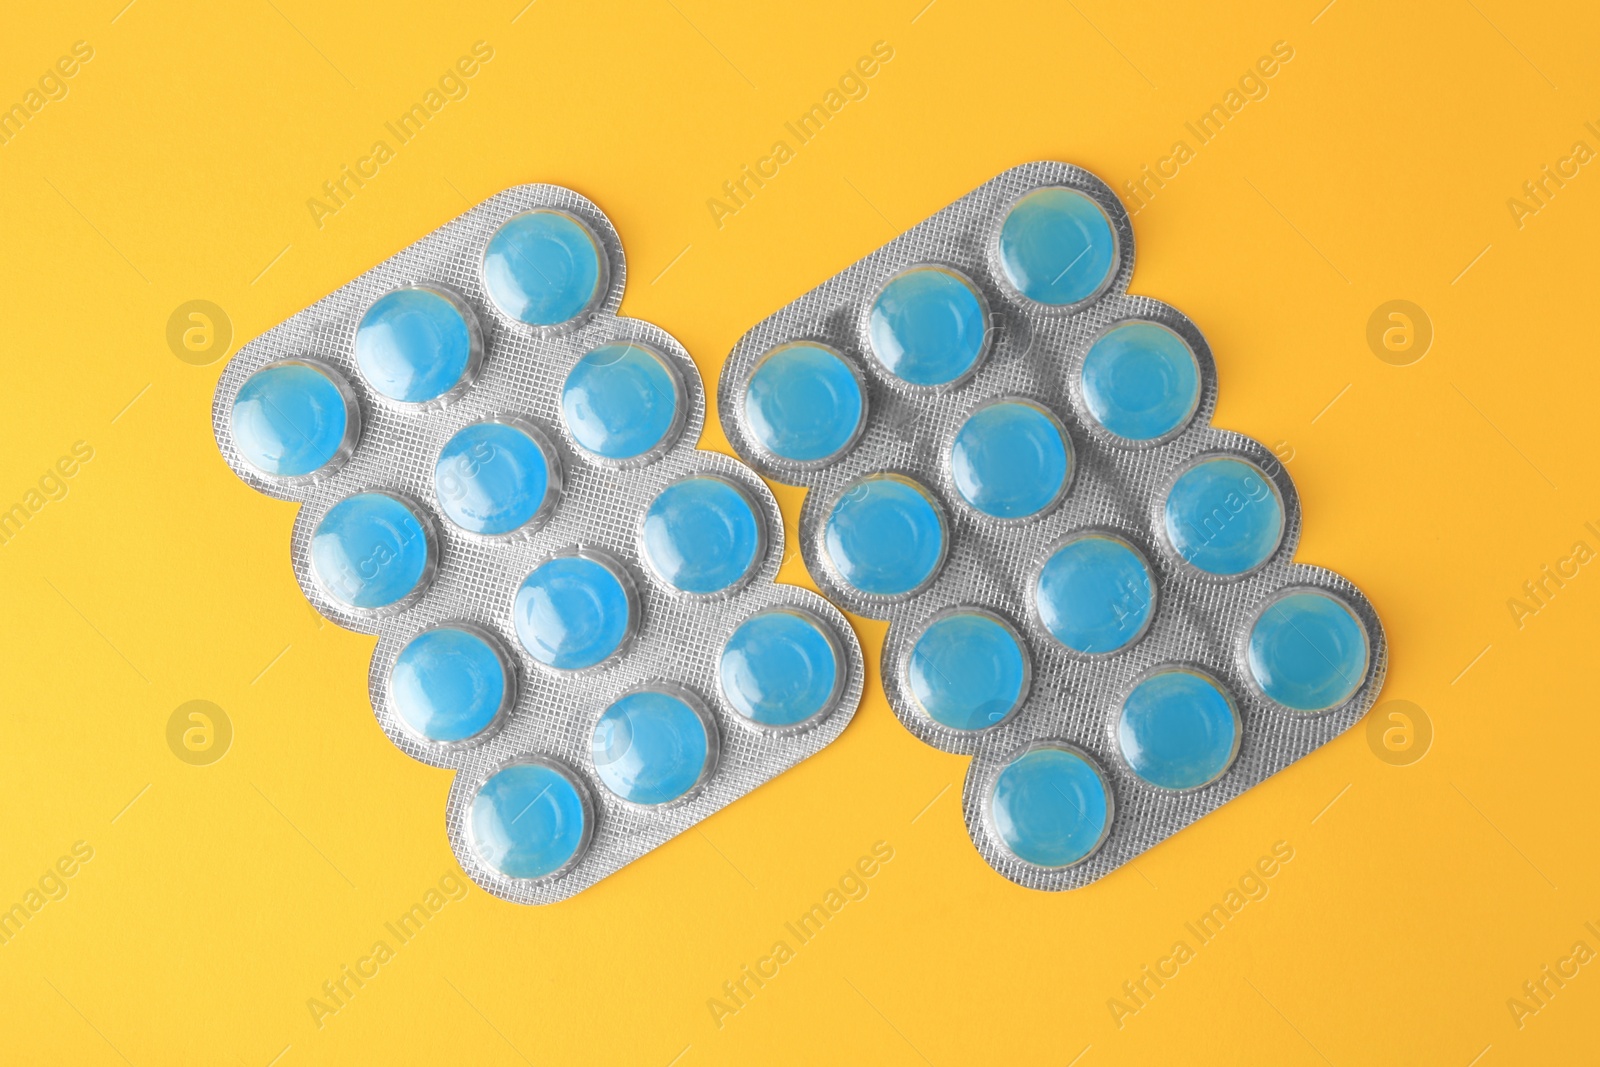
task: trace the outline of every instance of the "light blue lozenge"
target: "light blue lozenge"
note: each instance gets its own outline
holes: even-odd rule
[[[469,818],[474,851],[489,867],[510,878],[535,879],[559,872],[576,860],[589,841],[589,820],[584,799],[573,779],[565,772],[543,763],[529,762],[512,764],[489,777],[473,800]]]
[[[663,446],[679,422],[683,399],[678,376],[659,355],[639,345],[617,341],[589,352],[573,366],[562,387],[561,404],[565,424],[575,444],[599,458],[617,462],[635,459]]]
[[[1010,284],[1027,299],[1053,306],[1073,305],[1092,297],[1109,281],[1117,268],[1117,244],[1110,220],[1097,202],[1076,190],[1054,186],[1026,194],[1010,209],[1000,231],[998,252],[1002,269]]]
[[[462,310],[450,299],[431,289],[409,288],[392,291],[375,301],[363,316],[355,334],[355,360],[364,380],[380,395],[401,403],[420,404],[438,399],[460,385],[472,370],[474,351],[473,333]]]
[[[1123,649],[1142,635],[1152,615],[1155,589],[1153,576],[1143,558],[1122,540],[1110,536],[1090,534],[1076,538],[1056,549],[1041,569],[1033,589],[1037,613],[1045,628],[1067,648],[1088,655],[1104,655]]]
[[[625,695],[608,707],[597,722],[591,741],[592,754],[598,775],[607,788],[626,801],[642,805],[660,805],[679,799],[691,791],[707,773],[712,747],[705,721],[685,700],[665,692],[646,690]]]
[[[346,446],[346,436],[355,414],[336,381],[318,366],[292,361],[269,365],[253,373],[238,391],[231,413],[232,434],[241,458],[256,470],[274,477],[293,478],[314,474],[335,461]]]
[[[1077,752],[1048,744],[1028,750],[1000,771],[990,794],[990,818],[1005,847],[1021,860],[1043,868],[1064,868],[1091,856],[1107,832],[1111,807],[1105,784],[1097,768]]]
[[[799,463],[819,462],[836,456],[854,441],[866,412],[865,395],[854,371],[838,353],[815,343],[799,343],[781,346],[761,358],[745,386],[744,413],[751,435],[764,450],[779,458]]]
[[[1002,520],[1015,520],[1039,514],[1059,500],[1067,485],[1073,461],[1070,443],[1058,421],[1038,405],[1022,400],[1002,400],[987,405],[974,412],[956,433],[949,456],[952,479],[960,497],[977,511]]]
[[[1022,704],[1030,677],[1026,653],[1012,629],[987,613],[965,611],[945,615],[931,623],[915,641],[906,665],[906,681],[915,700],[933,721],[955,730],[977,731],[1005,722]]]
[[[392,668],[389,681],[391,701],[397,715],[412,732],[428,740],[444,743],[459,742],[479,735],[495,721],[511,688],[506,666],[498,652],[481,635],[459,627],[445,626],[420,633],[401,650]]]
[[[832,565],[844,582],[864,595],[899,596],[916,591],[932,579],[945,559],[947,532],[942,510],[928,491],[910,479],[894,474],[873,474],[858,481],[835,501],[825,523],[824,548]]]
[[[645,512],[640,535],[642,555],[653,572],[667,584],[682,592],[703,596],[723,592],[743,581],[759,562],[765,542],[761,521],[744,491],[718,476],[697,476],[676,481],[662,490]]]
[[[1080,385],[1084,402],[1092,417],[1109,432],[1129,441],[1149,441],[1162,438],[1186,424],[1199,404],[1200,378],[1197,361],[1187,344],[1173,331],[1153,322],[1133,321],[1114,326],[1095,341],[1086,354],[1081,370]]]
[[[821,715],[832,707],[837,697],[842,668],[833,638],[809,615],[786,609],[774,609],[753,616],[738,627],[725,644],[719,660],[719,680],[724,697],[739,714],[760,726],[791,727]]]
[[[554,460],[530,434],[518,426],[499,422],[481,422],[464,427],[446,442],[434,467],[435,492],[442,512],[459,527],[472,533],[490,536],[508,534],[530,524],[546,505],[559,483],[555,475]]]
[[[635,626],[629,588],[610,567],[596,560],[578,556],[562,556],[543,562],[520,585],[513,603],[513,621],[520,643],[538,663],[560,670],[578,670],[597,665],[618,652]]]
[[[591,308],[600,299],[603,276],[602,249],[587,226],[567,213],[552,209],[540,209],[517,215],[502,225],[488,242],[483,258],[483,277],[489,297],[500,310],[511,318],[531,326],[550,327],[567,323]]]
[[[913,268],[889,280],[876,295],[869,310],[868,331],[872,352],[888,372],[907,383],[920,386],[941,386],[960,379],[974,368],[986,349],[988,327],[984,305],[975,287],[963,277],[946,268],[930,266]]]
[[[1273,602],[1253,624],[1248,643],[1248,664],[1255,682],[1269,698],[1290,709],[1306,712],[1323,711],[1345,703],[1363,683],[1368,668],[1369,644],[1365,628],[1346,605],[1326,593],[1307,590],[1289,594]]]
[[[1180,557],[1204,573],[1220,576],[1242,575],[1264,564],[1273,554],[1281,540],[1285,520],[1282,502],[1275,488],[1255,465],[1242,459],[1217,457],[1205,459],[1183,473],[1170,489],[1164,507],[1164,526],[1170,544]]]
[[[330,597],[351,608],[375,611],[398,603],[418,589],[430,572],[433,557],[430,532],[409,505],[388,493],[372,491],[355,494],[335,504],[319,522],[312,536],[311,565],[318,584]]]
[[[1239,742],[1239,723],[1230,698],[1210,678],[1190,670],[1175,668],[1154,673],[1136,685],[1125,700],[1117,726],[1117,739],[1121,754],[1131,770],[1143,780],[1166,790],[1194,789],[1217,779],[1231,764]]]

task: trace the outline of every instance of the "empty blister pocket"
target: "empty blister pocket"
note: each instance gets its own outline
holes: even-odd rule
[[[768,478],[809,489],[800,518],[801,551],[820,588],[845,609],[890,622],[881,669],[890,705],[905,726],[932,746],[972,756],[962,801],[967,828],[981,855],[1004,875],[1028,887],[1064,890],[1096,879],[1349,728],[1374,701],[1387,667],[1383,628],[1363,595],[1337,573],[1292,562],[1301,514],[1290,476],[1272,453],[1250,438],[1210,426],[1217,385],[1211,352],[1196,326],[1171,306],[1126,292],[1134,261],[1131,221],[1108,186],[1081,168],[1041,161],[1003,173],[767,318],[738,341],[719,378],[719,413],[733,448]]]
[[[231,468],[257,490],[302,504],[290,544],[294,571],[311,603],[341,626],[378,636],[368,683],[377,719],[394,743],[417,760],[456,771],[445,812],[450,842],[465,871],[493,894],[522,903],[546,903],[577,893],[836,739],[853,714],[863,685],[860,648],[845,618],[819,595],[773,583],[783,555],[783,523],[768,487],[740,462],[694,448],[705,416],[700,376],[679,343],[654,325],[617,316],[626,275],[621,246],[609,221],[592,203],[560,187],[528,185],[497,194],[243,348],[224,371],[213,404],[215,435]]]

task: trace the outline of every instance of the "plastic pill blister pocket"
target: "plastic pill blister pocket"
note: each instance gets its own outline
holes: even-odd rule
[[[411,757],[457,772],[445,805],[448,836],[460,864],[479,885],[510,901],[545,904],[573,895],[835,740],[855,711],[862,690],[861,651],[847,621],[819,595],[773,582],[783,554],[783,526],[771,491],[742,463],[694,448],[705,416],[700,377],[684,349],[659,327],[617,315],[626,276],[622,248],[610,221],[589,201],[558,186],[526,185],[499,193],[241,349],[222,375],[213,406],[215,436],[231,469],[258,491],[303,504],[291,535],[292,566],[305,594],[321,613],[346,628],[378,635],[368,685],[379,725]]]
[[[821,589],[847,610],[890,621],[881,663],[888,700],[904,726],[928,744],[971,756],[962,805],[969,834],[987,863],[1022,886],[1064,890],[1095,880],[1346,730],[1371,706],[1386,670],[1385,635],[1368,601],[1337,573],[1293,562],[1301,508],[1287,471],[1255,440],[1208,424],[1217,398],[1214,360],[1197,327],[1171,306],[1126,292],[1134,261],[1131,222],[1109,187],[1082,168],[1045,161],[1008,170],[767,318],[738,341],[719,378],[719,413],[734,450],[770,479],[809,488],[799,524],[803,557]]]

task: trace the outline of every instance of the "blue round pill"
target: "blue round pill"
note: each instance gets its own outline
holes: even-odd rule
[[[957,731],[977,731],[1003,723],[1024,703],[1032,673],[1023,643],[1012,628],[991,613],[974,609],[959,609],[942,615],[929,624],[916,639],[904,667],[906,684],[916,702],[933,721]]]
[[[416,635],[399,653],[389,675],[390,700],[397,717],[413,733],[427,740],[449,744],[474,738],[490,727],[510,702],[515,689],[504,658],[493,643],[476,630],[458,626],[442,626]]]
[[[743,489],[720,477],[707,475],[684,478],[667,486],[645,510],[640,533],[641,554],[656,577],[678,591],[698,595],[720,594],[742,583],[758,565],[765,548],[765,534],[761,520]]]
[[[738,714],[753,723],[768,727],[790,727],[820,717],[836,704],[844,676],[840,651],[832,634],[808,612],[780,607],[747,618],[731,635],[721,651],[718,670],[722,695]]]
[[[1285,520],[1283,504],[1276,488],[1257,466],[1247,460],[1228,457],[1209,457],[1186,469],[1169,489],[1164,507],[1164,526],[1168,542],[1179,557],[1202,572],[1217,576],[1238,576],[1258,568],[1272,556],[1281,541]]]
[[[930,387],[952,384],[972,372],[988,347],[987,307],[973,283],[952,269],[927,265],[907,270],[890,279],[875,296],[868,314],[868,335],[873,354],[890,374],[912,385]]]
[[[892,597],[912,594],[931,582],[943,563],[947,552],[947,532],[944,512],[932,495],[918,483],[898,474],[883,473],[864,476],[850,485],[833,503],[825,523],[824,548],[829,563],[844,583],[862,594]]]
[[[449,395],[472,379],[481,360],[481,341],[470,311],[453,299],[434,289],[418,287],[394,290],[375,301],[360,320],[355,337],[355,361],[365,381],[381,396],[403,404],[425,404]]]
[[[1114,807],[1100,771],[1089,759],[1072,749],[1045,742],[1026,751],[1000,770],[990,793],[989,817],[994,829],[1005,847],[1020,860],[1038,867],[1056,869],[1072,866],[1093,854],[1107,835]]]
[[[1129,768],[1141,779],[1162,789],[1179,791],[1197,788],[1218,779],[1232,762],[1239,746],[1240,725],[1232,700],[1212,678],[1197,671],[1170,667],[1148,675],[1125,697],[1116,730],[1119,749]]]
[[[600,460],[619,463],[638,459],[672,443],[670,437],[681,424],[683,416],[683,390],[678,373],[664,358],[642,345],[616,341],[589,352],[576,363],[563,383],[561,399],[564,422],[575,444]]]
[[[1143,556],[1122,539],[1100,533],[1077,536],[1056,548],[1038,573],[1032,590],[1039,619],[1047,631],[1070,650],[1086,655],[1106,655],[1124,649],[1143,635],[1154,613],[1155,581]]]
[[[1002,520],[1018,520],[1040,514],[1058,501],[1064,493],[1072,471],[1073,455],[1069,439],[1057,417],[1038,405],[1027,400],[1001,400],[984,405],[967,418],[952,441],[949,457],[951,476],[960,499],[980,513]]]
[[[512,319],[537,327],[554,327],[573,321],[596,304],[602,296],[606,273],[602,249],[589,227],[571,214],[553,209],[538,209],[515,216],[502,225],[490,239],[483,257],[483,277],[488,295],[497,308]]]
[[[866,400],[861,382],[852,366],[837,351],[817,343],[803,342],[780,346],[763,356],[751,373],[744,392],[744,414],[751,436],[762,449],[780,459],[798,463],[818,463],[837,457],[855,441],[865,422]]]
[[[562,485],[557,459],[542,436],[519,421],[490,420],[469,425],[452,436],[440,452],[434,471],[435,491],[442,513],[460,528],[476,535],[499,536],[520,530],[548,514]]]
[[[563,872],[579,859],[592,834],[588,799],[570,773],[545,762],[532,760],[507,766],[489,777],[472,801],[470,827],[474,851],[483,862],[497,872],[512,879],[536,879]]]
[[[373,611],[393,607],[420,591],[435,569],[436,553],[432,532],[419,512],[398,497],[382,491],[357,493],[338,502],[325,514],[313,532],[310,554],[312,571],[318,585],[329,597],[350,608]]]
[[[1117,268],[1118,244],[1112,225],[1103,208],[1089,196],[1070,188],[1052,187],[1033,191],[1019,199],[1010,209],[1000,229],[998,248],[1001,269],[1013,288],[1029,300],[1057,307],[1075,305],[1094,297],[1109,283]]]
[[[1164,437],[1183,427],[1193,415],[1200,400],[1200,376],[1197,362],[1187,343],[1173,331],[1154,322],[1132,321],[1112,326],[1090,346],[1079,374],[1083,400],[1092,418],[1113,435],[1131,441],[1153,441]]]
[[[1248,639],[1247,660],[1253,678],[1264,694],[1282,706],[1301,712],[1320,712],[1345,703],[1366,679],[1370,651],[1366,630],[1347,605],[1327,593],[1308,589],[1292,592],[1273,601],[1254,622]]]
[[[635,629],[637,609],[633,585],[618,566],[589,555],[559,555],[537,566],[518,588],[513,605],[513,621],[520,643],[539,664],[558,670],[579,670],[599,665],[618,653]]]
[[[241,459],[260,473],[277,478],[301,478],[316,474],[347,457],[359,433],[359,413],[348,390],[330,371],[310,362],[291,360],[268,365],[252,374],[240,388],[231,411],[232,434]]]
[[[716,748],[705,717],[680,695],[646,688],[623,696],[604,710],[595,727],[591,743],[592,756],[599,777],[608,789],[629,803],[656,806],[684,798],[709,775]]]

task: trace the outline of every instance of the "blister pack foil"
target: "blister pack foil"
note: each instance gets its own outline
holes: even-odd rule
[[[847,621],[818,595],[774,582],[783,554],[783,525],[771,491],[741,462],[695,448],[706,408],[698,371],[680,344],[657,326],[618,315],[627,269],[612,223],[591,201],[555,185],[523,185],[493,196],[240,349],[222,374],[213,405],[215,436],[228,465],[255,490],[301,504],[289,547],[294,573],[313,606],[340,626],[379,637],[370,668],[370,699],[383,732],[412,758],[455,771],[444,820],[457,860],[479,886],[509,901],[546,904],[575,894],[834,741],[854,713],[862,688],[861,650]]]
[[[1127,292],[1135,257],[1130,219],[1109,186],[1081,167],[1038,161],[1002,173],[766,318],[737,341],[719,377],[719,416],[736,452],[769,479],[809,489],[800,520],[801,553],[818,586],[843,609],[890,622],[881,667],[889,703],[905,727],[929,745],[972,756],[962,797],[966,827],[981,856],[1008,879],[1041,890],[1073,889],[1099,878],[1350,728],[1376,699],[1387,666],[1383,628],[1365,596],[1337,573],[1292,561],[1302,516],[1292,479],[1272,452],[1247,436],[1210,425],[1218,388],[1212,352],[1194,322],[1161,301]]]

